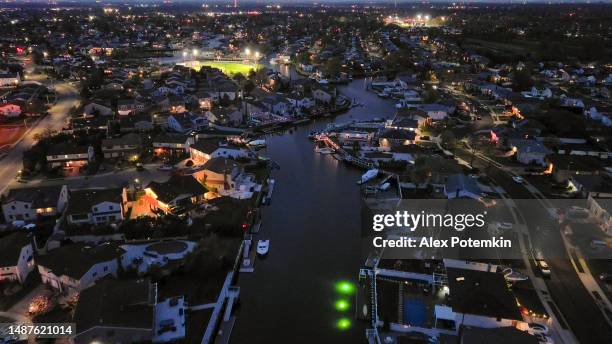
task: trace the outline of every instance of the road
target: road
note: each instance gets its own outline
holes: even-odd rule
[[[529,190],[524,186],[513,181],[510,174],[477,157],[474,161],[474,166],[485,172],[491,179],[508,193],[508,197],[514,200],[521,218],[525,220],[531,239],[545,237],[546,244],[542,251],[552,271],[551,278],[545,281],[552,298],[574,334],[580,343],[585,344],[608,343],[612,335],[612,329],[604,318],[600,309],[579,278],[564,247],[560,229],[557,224],[547,219],[548,217],[541,214],[548,214],[548,209],[538,202]],[[465,159],[469,159],[469,153],[458,151],[457,155]],[[541,228],[553,228],[545,232]]]
[[[57,101],[49,110],[49,115],[46,116],[37,123],[23,136],[21,140],[12,147],[4,158],[0,162],[0,186],[1,184],[0,194],[4,192],[11,182],[13,182],[17,174],[22,167],[22,162],[23,152],[30,148],[36,142],[35,138],[36,134],[41,133],[47,129],[60,131],[65,126],[69,113],[70,109],[79,104],[78,91],[73,85],[65,82],[61,82],[53,84],[53,88],[57,95]]]

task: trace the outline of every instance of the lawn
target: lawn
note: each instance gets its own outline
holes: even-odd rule
[[[26,130],[26,127],[22,125],[8,125],[0,127],[0,147],[6,145],[13,144],[22,137]]]
[[[250,70],[254,69],[256,70],[262,67],[260,64],[254,64],[235,62],[211,61],[203,61],[199,62],[200,66],[208,66],[219,69],[227,75],[232,75],[237,73],[241,73],[245,76],[247,76]]]

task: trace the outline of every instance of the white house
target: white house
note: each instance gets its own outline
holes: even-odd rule
[[[250,158],[255,155],[249,150],[247,148],[219,141],[215,139],[202,139],[189,146],[190,157],[194,162],[196,164],[203,164],[212,158],[219,157],[231,158],[235,159],[240,158]]]
[[[21,80],[19,75],[18,73],[2,72],[0,74],[0,87],[15,87],[19,84]]]
[[[17,231],[4,236],[0,237],[0,282],[5,281],[16,281],[20,283],[24,283],[28,275],[35,267],[33,256],[33,250],[31,234],[26,231]]]
[[[42,282],[61,292],[69,293],[72,292],[79,292],[95,283],[95,281],[108,276],[112,276],[116,277],[119,265],[119,257],[125,252],[116,245],[112,243],[107,243],[93,247],[83,243],[77,243],[60,247],[38,257],[37,260],[38,269],[42,279]]]
[[[69,224],[94,224],[113,223],[118,222],[124,219],[127,197],[125,189],[117,188],[109,189],[88,189],[71,191],[66,213],[66,217]]]
[[[40,216],[51,216],[59,214],[63,211],[68,201],[68,191],[66,185],[59,185],[55,186],[37,187],[30,188],[10,189],[8,193],[2,202],[2,208],[6,221],[10,222],[15,220],[34,221]]]

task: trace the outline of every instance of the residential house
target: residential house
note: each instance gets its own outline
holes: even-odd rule
[[[105,116],[112,116],[114,112],[112,110],[110,107],[99,104],[93,102],[88,104],[83,107],[83,117],[97,117],[98,115]]]
[[[186,103],[183,97],[174,95],[169,97],[169,108],[168,110],[169,112],[178,114],[183,113],[187,111],[186,107]]]
[[[196,97],[200,108],[203,109],[208,110],[212,109],[214,101],[214,97],[212,96],[210,92],[202,90],[201,90],[196,93],[195,97]]]
[[[157,284],[151,283],[149,279],[127,280],[117,280],[108,278],[98,282],[93,286],[81,292],[74,316],[77,332],[71,339],[72,344],[88,344],[93,342],[108,343],[137,343],[147,342],[151,343],[176,342],[184,338],[186,333],[186,313],[187,306],[184,297],[178,296],[162,300],[158,298]]]
[[[33,256],[33,249],[31,233],[21,230],[0,236],[0,282],[7,281],[15,281],[22,284],[26,281],[28,275],[35,267]]]
[[[235,161],[224,157],[217,157],[209,159],[202,167],[202,171],[197,174],[197,178],[203,181],[205,185],[211,188],[226,190],[230,190],[235,188],[244,171],[243,166]]]
[[[160,134],[153,137],[152,141],[153,151],[156,156],[173,155],[182,155],[186,153],[190,144],[192,139],[186,135],[174,134]]]
[[[594,219],[604,233],[609,236],[612,235],[612,199],[608,198],[603,198],[595,197],[589,194],[587,201],[589,213],[592,219]]]
[[[314,85],[312,88],[312,95],[315,100],[319,102],[327,104],[331,104],[333,100],[337,97],[337,92],[335,88],[331,87],[327,87],[318,85]]]
[[[575,188],[582,196],[586,198],[590,197],[599,198],[608,198],[612,199],[612,177],[604,174],[600,175],[588,175],[579,174],[569,176],[569,184]]]
[[[548,166],[546,173],[551,173],[556,182],[567,182],[572,175],[596,175],[601,173],[610,163],[610,159],[600,159],[595,157],[587,156],[572,155],[550,154],[546,159]]]
[[[515,154],[516,160],[524,164],[537,164],[542,166],[546,166],[546,156],[552,152],[547,148],[546,148],[542,142],[534,140],[520,139],[509,139],[509,145]]]
[[[137,160],[139,157],[139,153],[142,143],[142,139],[140,134],[134,133],[126,134],[118,138],[106,139],[102,140],[101,149],[105,159],[120,158],[132,160]]]
[[[71,244],[54,249],[43,255],[37,256],[36,262],[42,279],[42,282],[61,292],[65,293],[80,292],[94,284],[97,281],[108,276],[117,276],[120,258],[124,251],[114,243],[106,243],[96,246],[90,246],[84,243]]]
[[[74,169],[78,170],[94,160],[94,148],[90,145],[81,145],[65,142],[51,146],[48,150],[46,157],[47,162],[51,168],[62,167],[65,169]]]
[[[472,178],[460,173],[448,176],[444,187],[444,194],[448,199],[461,198],[465,198],[480,199],[483,193],[480,187],[474,178]]]
[[[169,128],[176,132],[185,134],[193,131],[197,131],[207,126],[208,124],[208,119],[204,116],[197,114],[192,113],[179,113],[168,116],[167,120],[167,124]]]
[[[245,116],[244,112],[245,111],[232,106],[230,107],[218,107],[213,109],[206,112],[207,117],[210,122],[218,125],[227,126],[238,126],[242,123]]]
[[[21,80],[20,75],[17,73],[4,72],[0,72],[0,87],[14,87],[18,86]]]
[[[154,125],[151,116],[147,114],[138,114],[131,116],[124,116],[119,118],[119,128],[120,132],[132,132],[134,131],[139,132],[143,132],[150,131],[154,129]]]
[[[244,147],[237,146],[226,142],[221,142],[217,139],[202,139],[189,146],[190,157],[196,165],[204,164],[205,163],[212,158],[219,157],[231,158],[235,159],[240,158],[252,158],[254,155],[251,151]]]
[[[71,191],[66,214],[67,222],[74,225],[83,224],[92,224],[94,225],[108,223],[114,223],[123,220],[127,209],[125,205],[127,197],[124,189],[118,188],[110,188],[108,189],[87,189]]]
[[[10,189],[7,195],[2,199],[2,208],[6,221],[24,220],[25,221],[36,221],[39,216],[52,216],[60,214],[64,209],[68,201],[68,191],[66,185],[55,185],[57,186],[34,187],[28,188]]]
[[[122,116],[126,116],[144,110],[144,104],[139,102],[135,99],[119,99],[117,102],[117,109],[118,114]]]
[[[263,104],[267,111],[280,115],[288,115],[291,109],[291,104],[286,98],[282,96],[277,94],[273,94],[265,97],[261,101],[262,105]]]
[[[436,103],[432,103],[430,104],[422,104],[418,105],[418,109],[423,110],[432,121],[439,121],[445,119],[450,114],[454,112],[454,107]]]
[[[396,129],[384,128],[378,137],[379,145],[382,150],[390,150],[392,147],[400,145],[408,145],[416,143],[417,133],[413,131],[411,131]]]
[[[310,109],[314,107],[315,106],[315,102],[313,98],[309,97],[306,96],[300,93],[293,93],[286,97],[287,100],[292,106],[293,107],[297,109]]]
[[[148,184],[145,189],[145,199],[152,209],[160,210],[166,213],[177,213],[177,211],[187,209],[192,206],[205,202],[205,195],[209,190],[191,175],[180,176],[174,175],[165,182],[157,182],[153,181]]]

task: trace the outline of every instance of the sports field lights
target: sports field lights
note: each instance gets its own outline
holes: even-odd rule
[[[345,330],[349,329],[351,325],[351,321],[347,318],[342,318],[337,321],[336,326],[339,330]]]
[[[349,295],[354,293],[355,289],[354,285],[350,282],[346,281],[341,281],[336,284],[336,290],[338,293],[343,294]]]
[[[350,308],[350,304],[347,300],[343,299],[341,299],[335,302],[335,309],[342,312],[347,310]]]

